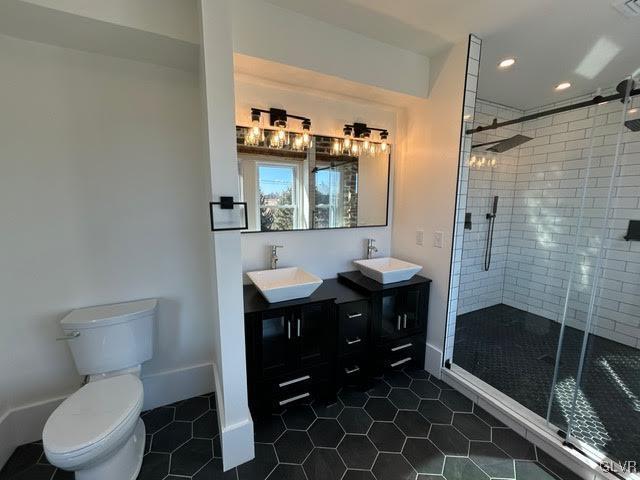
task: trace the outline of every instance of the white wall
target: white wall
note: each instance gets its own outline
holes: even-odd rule
[[[199,88],[197,77],[192,73],[34,43],[0,36],[0,100],[4,113],[0,117],[0,213],[2,228],[0,239],[0,343],[0,416],[7,408],[68,393],[80,385],[67,345],[54,339],[61,333],[57,321],[73,308],[149,297],[161,298],[155,356],[143,369],[145,375],[211,361],[210,326],[211,312],[207,258],[208,219],[205,168],[201,148]]]
[[[233,20],[234,52],[264,59],[359,83],[363,85],[370,85],[391,91],[426,98],[429,91],[429,61],[427,57],[383,43],[260,0],[233,0]]]
[[[243,125],[250,125],[250,107],[266,108],[273,107],[286,108],[288,112],[311,117],[313,132],[325,135],[339,136],[345,123],[363,121],[375,127],[390,129],[390,143],[396,142],[396,119],[399,112],[396,108],[296,86],[278,84],[238,73],[235,83],[236,107],[236,123]],[[391,227],[373,227],[369,228],[325,230],[294,232],[267,232],[242,234],[242,260],[243,272],[269,268],[269,245],[278,244],[286,246],[279,252],[280,266],[299,266],[323,278],[334,278],[339,271],[353,270],[352,260],[364,257],[366,250],[366,238],[376,238],[379,255],[388,255],[391,251]],[[392,164],[396,154],[392,144]],[[391,202],[389,223],[391,223]]]
[[[393,241],[393,254],[424,266],[423,274],[432,279],[427,338],[427,369],[439,376],[445,334],[451,254],[459,148],[467,51],[467,41],[459,44],[432,60],[431,96],[427,102],[417,102],[408,108],[401,134],[402,142],[395,186]],[[443,248],[434,247],[433,234],[438,231],[443,233]],[[416,230],[424,230],[424,245],[416,245]]]
[[[106,2],[99,1],[73,0],[10,0],[14,1],[28,3],[118,25],[154,33],[190,43],[198,44],[200,41],[198,23],[197,0],[110,0]]]

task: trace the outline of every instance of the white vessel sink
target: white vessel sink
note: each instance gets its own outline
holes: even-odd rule
[[[247,273],[248,276],[268,302],[272,303],[308,297],[323,283],[322,279],[299,268],[294,267],[269,270],[257,271]]]
[[[377,258],[364,260],[355,260],[354,263],[358,268],[362,274],[383,284],[393,283],[408,280],[423,268],[418,265],[390,257]]]

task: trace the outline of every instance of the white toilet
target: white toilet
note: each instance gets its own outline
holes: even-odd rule
[[[152,299],[74,310],[61,321],[78,373],[88,376],[88,382],[64,401],[49,417],[43,430],[43,445],[46,456],[51,464],[65,470],[74,471],[76,480],[134,480],[139,473],[144,452],[145,428],[140,416],[143,403],[143,387],[139,378],[141,364],[153,357],[153,335],[157,300]]]

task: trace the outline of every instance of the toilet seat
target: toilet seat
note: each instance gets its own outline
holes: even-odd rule
[[[125,374],[88,383],[70,396],[55,410],[46,423],[43,433],[43,445],[45,453],[51,463],[63,469],[74,470],[79,466],[86,466],[99,461],[124,444],[132,434],[139,419],[143,401],[143,389],[141,381],[133,375]]]

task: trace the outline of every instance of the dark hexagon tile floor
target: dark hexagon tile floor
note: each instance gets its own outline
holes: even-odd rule
[[[316,403],[292,407],[264,418],[254,419],[256,456],[254,460],[227,472],[222,471],[219,431],[213,394],[197,397],[146,412],[142,416],[148,432],[144,461],[138,480],[457,480],[501,478],[516,480],[538,479],[557,480],[576,480],[577,476],[445,384],[421,370],[411,370],[375,379],[369,391],[345,390],[339,393],[337,404],[328,406]],[[0,480],[72,480],[72,474],[56,469],[47,462],[40,442],[19,446],[0,473]]]
[[[455,363],[512,398],[542,417],[546,417],[554,372],[561,325],[555,321],[502,304],[457,316],[454,356]],[[619,461],[635,461],[640,465],[640,435],[629,425],[640,425],[640,411],[637,407],[637,399],[640,395],[640,350],[594,335],[589,335],[584,370],[577,400],[572,432],[575,437],[595,447]],[[561,429],[566,431],[574,390],[584,335],[584,330],[567,327],[564,334],[556,387],[553,397],[551,421]],[[522,465],[522,472],[535,471],[531,465]]]

